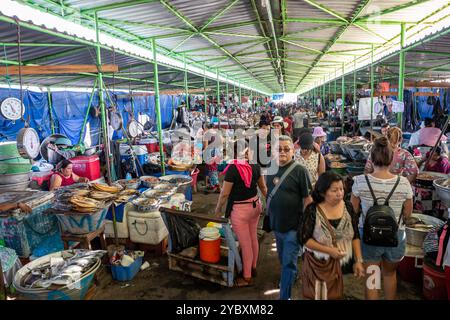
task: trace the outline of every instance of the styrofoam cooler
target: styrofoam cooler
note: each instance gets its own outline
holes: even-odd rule
[[[129,211],[127,219],[130,238],[131,241],[137,243],[149,244],[154,245],[158,244],[168,235],[168,231],[164,223],[159,211],[143,212]]]
[[[98,155],[94,155],[90,156],[81,156],[75,157],[70,159],[73,165],[73,172],[79,176],[88,178],[91,181],[99,179],[101,177],[100,166],[100,159]]]
[[[129,238],[128,222],[127,220],[128,212],[134,209],[134,205],[130,203],[127,203],[124,208],[122,222],[116,222],[118,238]],[[108,238],[114,238],[114,234],[113,221],[109,220],[105,220],[105,236]]]

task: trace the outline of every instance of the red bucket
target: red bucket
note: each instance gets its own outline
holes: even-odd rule
[[[205,262],[214,264],[220,261],[220,248],[221,238],[214,240],[200,240],[199,243],[200,255],[200,259]]]
[[[415,257],[404,257],[400,263],[398,269],[399,277],[404,281],[418,284],[422,284],[423,274],[423,259]]]
[[[436,269],[436,267],[431,266],[425,262],[423,266],[423,294],[426,300],[447,300],[448,297],[447,292],[447,286],[446,279],[444,271]]]

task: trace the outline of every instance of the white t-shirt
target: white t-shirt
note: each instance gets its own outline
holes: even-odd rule
[[[362,212],[359,223],[359,227],[362,228],[365,220],[366,214],[369,208],[372,207],[374,202],[364,175],[360,175],[353,178],[354,182],[352,189],[352,193],[361,200],[361,204]],[[412,199],[413,195],[412,188],[408,180],[404,177],[400,177],[399,183],[389,202],[389,206],[393,209],[396,216],[397,221],[400,216],[405,200]],[[397,177],[390,179],[382,179],[376,178],[369,174],[368,177],[376,198],[383,198],[378,201],[379,203],[388,196],[395,184]],[[399,227],[401,229],[405,228],[402,222]]]
[[[306,115],[306,113],[298,112],[293,115],[294,124],[294,128],[299,129],[297,128],[302,128],[304,127],[303,122],[303,120]]]

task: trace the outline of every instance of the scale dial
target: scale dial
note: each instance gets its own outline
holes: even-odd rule
[[[344,101],[340,98],[339,97],[336,101],[336,106],[342,106],[343,102]]]
[[[0,108],[1,115],[6,119],[16,121],[14,120],[19,120],[21,117],[25,112],[25,108],[23,104],[19,99],[10,97],[2,101]]]
[[[17,139],[17,144],[18,150],[22,157],[30,159],[34,159],[39,155],[40,149],[40,141],[37,131],[32,128],[22,128],[19,132]]]
[[[142,131],[140,125],[137,121],[133,120],[130,122],[129,122],[127,130],[130,137],[135,138],[140,134],[142,133]]]
[[[123,121],[123,119],[120,113],[118,112],[112,112],[110,116],[110,123],[112,128],[117,131],[122,129]]]

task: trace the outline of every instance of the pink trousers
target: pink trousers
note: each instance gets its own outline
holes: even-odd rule
[[[257,236],[257,227],[262,209],[261,204],[257,196],[255,197],[241,202],[257,201],[255,209],[252,203],[245,203],[241,204],[238,202],[234,203],[231,213],[231,221],[232,227],[238,239],[241,248],[243,264],[243,278],[251,278],[251,272],[252,268],[256,268],[259,250],[259,246]]]

